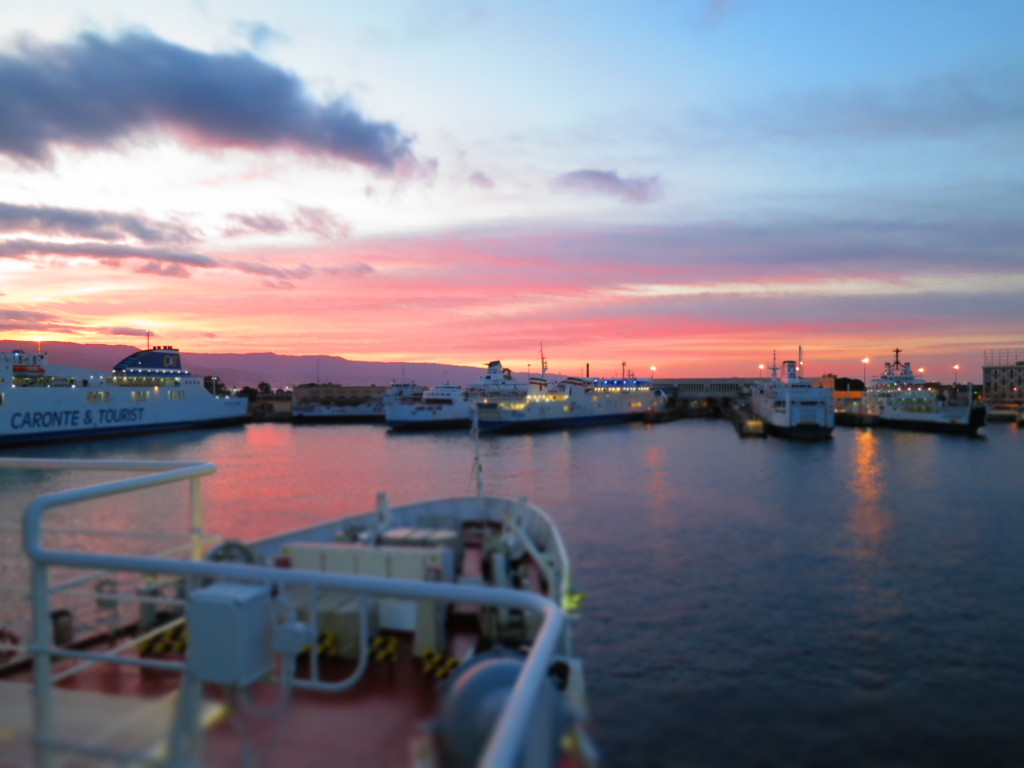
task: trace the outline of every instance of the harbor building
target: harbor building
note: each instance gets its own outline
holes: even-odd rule
[[[385,386],[350,386],[327,383],[321,384],[304,384],[294,387],[294,401],[298,404],[318,403],[340,405],[356,404],[375,398],[380,398],[389,388]]]
[[[752,385],[756,382],[756,378],[659,378],[652,381],[652,386],[663,391],[668,396],[672,407],[696,409],[705,408],[718,409],[736,402],[749,400]]]
[[[1024,349],[983,350],[983,395],[985,402],[993,406],[1024,406]]]

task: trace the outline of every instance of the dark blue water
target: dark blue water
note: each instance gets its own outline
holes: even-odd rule
[[[1024,766],[1024,431],[1010,424],[989,425],[982,439],[838,428],[832,441],[814,444],[739,438],[727,422],[687,420],[652,426],[633,425],[525,436],[486,436],[480,441],[486,493],[530,497],[558,521],[573,557],[576,585],[586,593],[581,619],[575,626],[576,647],[586,661],[594,731],[611,766]],[[372,507],[375,491],[389,489],[395,502],[472,492],[472,443],[465,433],[393,434],[374,426],[263,425],[213,432],[195,432],[18,451],[18,455],[82,457],[200,459],[216,462],[221,470],[206,483],[209,527],[226,535],[250,537]],[[5,513],[48,481],[0,474],[5,487]]]

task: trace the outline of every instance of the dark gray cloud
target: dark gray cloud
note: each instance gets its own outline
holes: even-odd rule
[[[130,238],[147,243],[182,243],[195,241],[195,236],[186,227],[180,224],[154,221],[138,215],[38,206],[24,206],[0,202],[0,233],[27,232],[52,236],[71,236],[104,241],[117,241]]]
[[[230,214],[226,217],[234,223],[224,231],[222,235],[230,237],[255,233],[276,235],[287,233],[290,229],[289,221],[280,217],[268,214]]]
[[[113,39],[85,33],[67,44],[47,45],[22,42],[14,54],[0,54],[0,93],[4,104],[0,114],[0,153],[24,162],[48,163],[57,144],[88,148],[107,148],[145,130],[166,129],[193,144],[219,147],[280,148],[333,157],[385,171],[412,170],[418,166],[411,150],[412,138],[390,122],[373,121],[361,115],[345,97],[321,103],[313,99],[299,78],[248,53],[210,54],[168,42],[144,32],[132,31]]]
[[[111,327],[104,329],[105,332],[111,335],[130,336],[146,336],[153,335],[151,332],[145,329],[132,328],[128,327]]]
[[[280,280],[301,279],[308,278],[312,273],[312,268],[306,265],[288,269],[280,268],[264,264],[230,260],[222,260],[221,265],[233,268],[246,273],[272,277]]]
[[[273,235],[282,235],[294,232],[312,234],[324,241],[334,241],[348,239],[352,235],[351,225],[327,209],[315,207],[300,206],[295,208],[290,219],[270,214],[230,214],[226,217],[233,223],[222,234],[228,237],[242,236],[253,233]]]
[[[377,272],[372,266],[363,262],[354,262],[343,266],[333,267],[326,267],[322,270],[328,274],[359,278]]]
[[[168,264],[155,261],[148,261],[134,271],[143,274],[151,274],[170,277],[189,277],[190,273],[187,268],[180,264],[176,263]]]
[[[626,178],[621,177],[614,171],[582,169],[561,175],[554,180],[554,187],[565,190],[599,194],[618,198],[631,203],[648,203],[659,199],[661,195],[661,186],[658,176]]]
[[[0,258],[21,258],[37,256],[87,257],[115,261],[127,259],[143,259],[153,262],[162,262],[181,265],[185,267],[215,267],[220,265],[217,259],[200,254],[153,248],[142,248],[124,245],[116,245],[101,243],[62,243],[22,239],[0,241]]]
[[[17,310],[8,310],[0,309],[0,331],[43,331],[75,333],[78,328],[73,324],[69,324],[59,315],[44,312]]]
[[[69,322],[64,316],[50,313],[32,311],[4,310],[0,309],[0,331],[45,332],[75,334],[85,330],[119,336],[146,336],[148,330],[128,327],[108,327],[86,326],[73,322]]]
[[[259,263],[215,258],[201,254],[175,251],[164,249],[81,242],[72,244],[20,239],[0,241],[0,259],[11,258],[55,257],[60,258],[91,258],[112,266],[134,261],[144,262],[135,268],[135,272],[171,277],[190,277],[190,268],[222,268],[272,278],[271,287],[292,287],[290,280],[309,278],[313,273],[312,267],[305,265],[293,268],[281,268]]]
[[[326,209],[310,207],[297,207],[293,219],[296,227],[302,231],[310,233],[325,241],[333,241],[350,238],[351,234],[351,226]]]

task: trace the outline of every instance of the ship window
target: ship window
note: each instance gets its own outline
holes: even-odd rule
[[[186,393],[182,390],[173,390],[168,392],[168,399],[173,401],[174,400],[183,400]]]
[[[148,390],[144,390],[140,391],[132,391],[131,396],[132,401],[137,402],[141,402],[150,400],[151,396],[151,392]]]
[[[0,405],[1,407],[4,403],[4,393],[0,392]]]
[[[105,391],[99,392],[91,392],[87,393],[87,402],[94,403],[105,403],[110,401],[110,393]]]

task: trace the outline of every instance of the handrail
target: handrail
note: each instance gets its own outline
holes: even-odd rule
[[[542,621],[534,642],[487,743],[481,765],[500,768],[513,765],[525,739],[530,711],[546,677],[548,664],[563,633],[565,617],[559,605],[539,595],[514,589],[301,571],[254,564],[169,559],[149,556],[100,554],[51,549],[42,544],[42,521],[46,513],[55,507],[184,480],[191,480],[198,492],[198,479],[217,470],[213,464],[197,462],[145,462],[15,459],[0,459],[0,467],[51,469],[105,469],[155,472],[141,477],[134,477],[38,496],[25,511],[23,526],[23,545],[32,565],[33,623],[34,632],[33,653],[37,681],[35,703],[37,744],[53,745],[52,657],[65,655],[88,659],[91,654],[55,648],[50,638],[47,567],[61,566],[172,575],[196,578],[223,578],[349,590],[369,595],[449,602],[468,602],[540,613]]]

